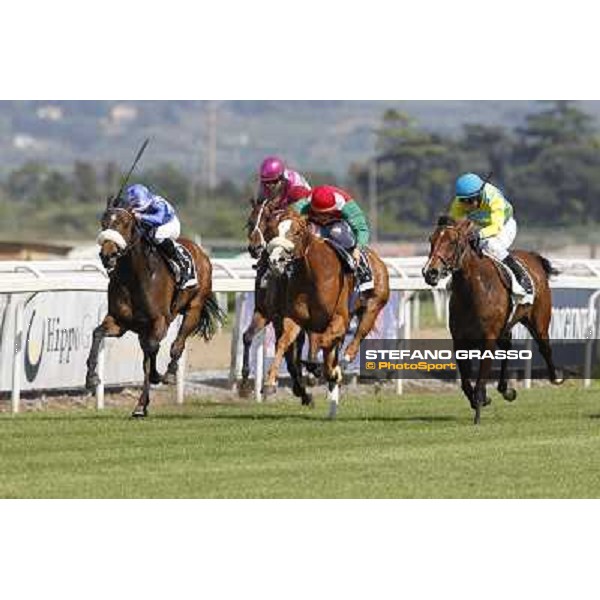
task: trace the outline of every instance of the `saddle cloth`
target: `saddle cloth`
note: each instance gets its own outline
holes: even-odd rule
[[[513,293],[514,285],[516,283],[516,277],[510,268],[506,265],[490,254],[484,252],[485,256],[491,259],[497,268],[503,283],[510,293],[514,306],[525,304],[523,296],[519,296]],[[527,274],[532,286],[532,295],[534,299],[536,295],[535,282],[525,264],[513,254],[511,254],[516,262],[518,262]]]
[[[185,258],[187,269],[185,274],[187,282],[193,279],[198,280],[198,275],[195,262],[191,253],[185,246],[176,241],[174,241],[178,253],[182,254]],[[179,265],[172,264],[172,261],[163,255],[163,256],[170,268],[171,273],[177,280]]]

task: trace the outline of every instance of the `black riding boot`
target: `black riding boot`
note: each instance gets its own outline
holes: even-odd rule
[[[358,287],[360,292],[365,292],[374,288],[373,274],[368,260],[364,252],[360,250],[360,259],[357,265],[356,271],[358,282]]]
[[[175,269],[175,279],[178,286],[182,289],[192,287],[197,284],[197,280],[194,278],[192,266],[187,257],[178,247],[172,239],[167,238],[160,244],[160,248],[164,255]]]
[[[516,278],[518,282],[528,294],[531,294],[533,291],[532,283],[527,273],[521,265],[509,254],[502,262],[514,273]]]

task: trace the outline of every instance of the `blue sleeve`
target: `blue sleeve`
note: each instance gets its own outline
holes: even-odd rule
[[[159,226],[164,224],[168,219],[168,208],[163,202],[157,202],[152,204],[140,215],[142,222],[154,226]]]

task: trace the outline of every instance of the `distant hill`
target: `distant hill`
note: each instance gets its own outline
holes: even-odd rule
[[[525,115],[539,109],[533,101],[220,101],[216,108],[217,138],[217,175],[243,183],[252,176],[260,159],[267,153],[278,153],[302,170],[332,172],[343,179],[352,161],[363,161],[371,153],[374,132],[385,109],[393,107],[411,114],[427,129],[448,133],[457,133],[465,122],[513,127],[522,123]],[[195,173],[199,179],[206,177],[209,102],[201,101],[0,101],[0,175],[28,160],[39,160],[59,167],[70,168],[75,160],[85,160],[98,164],[113,160],[126,166],[142,139],[150,135],[153,140],[143,163],[147,167],[162,162],[172,162],[188,173]],[[582,102],[582,107],[597,119],[600,115],[600,102]]]

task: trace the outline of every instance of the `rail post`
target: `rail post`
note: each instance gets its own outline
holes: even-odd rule
[[[15,306],[15,322],[14,327],[13,348],[14,352],[13,359],[12,383],[11,406],[12,413],[18,413],[20,408],[20,399],[22,372],[23,356],[23,330],[24,308],[22,301],[17,300]]]

